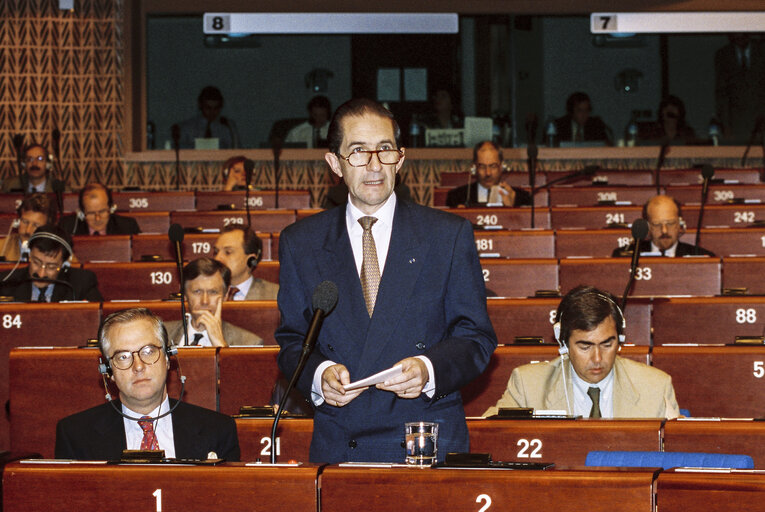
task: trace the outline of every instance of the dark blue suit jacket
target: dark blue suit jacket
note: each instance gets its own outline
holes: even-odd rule
[[[315,462],[360,461],[381,461],[404,462],[404,422],[425,420],[439,422],[438,456],[441,460],[448,451],[467,451],[470,444],[459,390],[484,370],[497,344],[496,336],[487,314],[484,283],[470,223],[455,215],[397,200],[389,249],[380,284],[373,318],[368,316],[346,226],[345,207],[338,207],[309,217],[286,228],[280,235],[280,288],[278,300],[282,320],[275,337],[280,345],[279,366],[286,375],[291,375],[299,359],[302,341],[312,315],[311,301],[313,290],[322,280],[331,280],[338,285],[339,299],[336,308],[325,320],[317,344],[298,383],[300,391],[309,397],[314,371],[323,361],[330,360],[348,367],[352,382],[390,367],[405,357],[424,355],[433,363],[436,387],[433,398],[400,399],[390,392],[370,388],[344,407],[338,408],[324,403],[316,409],[310,459]]]

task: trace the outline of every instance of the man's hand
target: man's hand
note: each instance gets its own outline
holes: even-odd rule
[[[227,347],[228,345],[224,338],[222,331],[222,321],[221,317],[222,307],[222,296],[217,303],[215,313],[214,315],[206,310],[202,311],[197,318],[197,324],[201,325],[206,330],[212,346],[219,347]]]
[[[402,365],[402,374],[396,376],[381,383],[376,386],[379,389],[394,392],[399,398],[417,398],[421,393],[429,378],[427,367],[422,360],[414,357],[410,357],[400,361],[392,366]]]
[[[361,388],[350,391],[346,391],[342,386],[351,383],[349,372],[345,366],[341,364],[336,364],[328,367],[323,373],[321,384],[324,397],[326,403],[332,406],[341,407],[349,403],[368,387]]]
[[[498,186],[500,190],[500,195],[502,200],[503,206],[508,207],[513,207],[515,203],[515,199],[516,195],[515,190],[511,186],[504,182],[500,182]]]

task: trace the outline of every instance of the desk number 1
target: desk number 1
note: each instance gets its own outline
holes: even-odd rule
[[[154,491],[152,495],[155,497],[156,508],[156,512],[162,512],[162,490],[159,488]]]

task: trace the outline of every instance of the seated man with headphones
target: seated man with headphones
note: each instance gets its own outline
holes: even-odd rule
[[[238,345],[262,345],[263,341],[261,337],[249,331],[222,320],[223,303],[230,285],[231,272],[224,264],[206,257],[202,257],[192,261],[183,268],[184,290],[188,308],[187,316],[190,320],[187,325],[189,345],[222,347]],[[185,345],[183,326],[180,320],[165,322],[171,342],[176,345]]]
[[[471,168],[470,177],[477,175],[476,181],[456,188],[449,191],[446,202],[449,208],[463,207],[480,207],[490,205],[501,205],[507,207],[513,207],[531,204],[531,195],[524,190],[510,186],[502,180],[504,169],[502,149],[492,141],[485,141],[477,144],[473,151],[473,164]]]
[[[639,250],[641,254],[651,252],[666,257],[679,257],[691,255],[701,255],[715,257],[714,253],[705,249],[679,241],[680,237],[685,234],[686,226],[682,216],[681,206],[679,202],[670,196],[658,195],[649,200],[643,207],[642,216],[647,222],[649,227],[649,239],[640,241]],[[612,257],[630,257],[634,249],[634,243],[624,248],[616,248],[612,253]]]
[[[27,261],[29,252],[28,243],[30,238],[36,229],[47,224],[52,224],[56,221],[57,209],[54,202],[45,194],[35,193],[24,198],[17,210],[18,218],[14,220],[8,233],[3,243],[0,255],[5,261]],[[16,234],[12,232],[15,228]]]
[[[38,192],[43,193],[47,193],[54,192],[54,184],[59,183],[59,189],[63,191],[65,188],[64,183],[55,178],[49,178],[49,173],[53,166],[53,157],[42,144],[32,143],[26,147],[21,165],[24,172],[19,176],[13,176],[3,182],[0,192],[6,193],[11,192],[22,192],[26,194]]]
[[[513,370],[504,393],[496,405],[485,412],[484,416],[496,415],[499,408],[528,407],[538,410],[564,411],[569,415],[597,418],[675,418],[680,415],[670,375],[660,370],[638,362],[618,356],[624,337],[626,325],[622,312],[611,295],[593,287],[580,285],[566,294],[559,305],[553,330],[560,347],[560,356],[554,360],[520,366]]]
[[[14,269],[4,274],[0,286],[0,295],[13,297],[16,302],[54,302],[76,300],[103,301],[99,290],[96,276],[92,271],[71,267],[70,263],[73,255],[72,242],[68,235],[59,226],[45,225],[37,229],[29,240],[29,265],[25,268]]]
[[[223,191],[237,191],[246,190],[246,176],[244,164],[246,160],[246,157],[241,155],[232,157],[225,161],[223,165],[222,174],[224,184]]]
[[[141,233],[135,218],[122,216],[115,213],[117,208],[112,199],[111,191],[105,186],[99,183],[92,183],[85,186],[79,193],[79,209],[76,214],[64,216],[59,223],[64,230],[74,236],[91,235],[131,235]]]
[[[221,235],[216,240],[214,246],[214,258],[229,268],[231,272],[231,284],[225,300],[276,300],[279,289],[279,285],[260,278],[254,278],[252,274],[260,261],[262,254],[262,242],[252,230],[244,226],[230,225],[223,228]]]
[[[177,353],[177,349],[168,345],[167,333],[161,319],[144,307],[113,312],[102,323],[98,337],[102,358],[99,366],[107,392],[106,403],[67,417],[58,422],[56,434],[55,457],[59,459],[102,460],[120,460],[123,450],[164,450],[165,458],[194,459],[211,459],[220,458],[230,461],[239,461],[240,453],[236,425],[233,419],[217,412],[183,402],[183,385],[179,400],[169,399],[167,391],[167,374],[170,367],[169,358]],[[107,377],[119,390],[119,401],[112,399],[107,384]],[[182,383],[186,380],[176,365]]]

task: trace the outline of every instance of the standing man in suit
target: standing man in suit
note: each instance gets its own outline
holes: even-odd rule
[[[485,206],[489,203],[510,207],[522,206],[531,204],[531,198],[530,193],[518,188],[513,187],[503,181],[503,158],[501,148],[492,141],[483,141],[475,145],[473,152],[473,163],[471,174],[477,174],[477,180],[469,185],[463,185],[448,192],[447,199],[447,206],[451,208],[462,207],[478,207]]]
[[[298,388],[316,406],[310,460],[315,462],[362,461],[404,461],[404,422],[431,421],[439,423],[438,456],[442,460],[445,453],[470,449],[460,389],[484,370],[498,342],[486,310],[485,290],[470,223],[460,217],[397,199],[394,189],[395,176],[404,163],[405,151],[398,145],[400,130],[391,112],[372,100],[354,99],[338,108],[329,127],[329,152],[324,156],[334,173],[342,177],[350,190],[348,204],[310,216],[282,230],[280,241],[280,278],[279,305],[282,321],[275,334],[280,347],[278,363],[285,376],[294,373],[311,316],[313,290],[324,279],[336,282],[340,298],[334,311],[325,319],[314,350],[298,382]],[[403,372],[374,386],[345,391],[343,386],[399,364]]]
[[[60,190],[64,190],[65,187],[62,181],[48,176],[53,166],[53,156],[49,153],[45,147],[37,143],[32,143],[26,147],[22,163],[22,167],[24,171],[20,176],[14,176],[4,181],[0,190],[2,193],[13,192],[20,192],[27,194],[38,192],[41,193],[50,193],[54,191],[54,183],[60,183]]]
[[[230,225],[223,228],[222,233],[216,240],[214,246],[214,258],[230,269],[231,273],[231,285],[226,296],[226,300],[276,300],[279,289],[279,285],[260,278],[253,277],[252,273],[260,262],[262,254],[262,241],[251,229],[243,226]]]
[[[686,228],[682,215],[680,203],[672,197],[664,195],[652,197],[643,207],[642,216],[648,223],[649,229],[649,239],[640,241],[639,248],[640,253],[653,252],[665,257],[678,257],[694,255],[715,257],[714,253],[703,248],[679,241],[680,237],[685,234]],[[612,257],[630,257],[634,249],[634,242],[625,248],[616,248],[612,253]]]
[[[579,143],[592,142],[602,142],[609,146],[613,145],[611,130],[600,117],[591,116],[592,104],[588,95],[583,92],[575,92],[569,96],[566,102],[566,115],[554,121],[559,141]]]
[[[78,194],[79,209],[76,214],[66,216],[62,218],[60,224],[64,230],[74,236],[93,235],[131,235],[141,233],[135,218],[122,216],[115,213],[117,207],[113,202],[110,189],[99,183],[92,183],[85,186]]]
[[[553,360],[520,366],[513,370],[504,393],[496,405],[485,412],[484,417],[496,414],[499,408],[526,407],[542,410],[565,410],[567,414],[596,418],[675,418],[680,414],[670,376],[658,369],[618,356],[624,338],[625,322],[622,312],[610,294],[589,286],[580,286],[571,290],[561,301],[556,315],[555,336],[561,347],[561,356]]]
[[[218,261],[203,257],[192,261],[183,268],[184,287],[188,308],[187,316],[190,320],[187,325],[189,345],[223,347],[237,345],[263,345],[262,338],[251,332],[222,320],[222,311],[225,295],[230,286],[231,272],[227,267]],[[175,345],[185,345],[182,321],[171,321],[166,324],[171,342]]]
[[[26,268],[22,267],[3,274],[0,284],[0,295],[12,296],[16,302],[56,302],[67,300],[103,301],[99,290],[96,276],[92,271],[70,267],[69,263],[73,252],[71,239],[59,226],[45,225],[37,229],[29,240],[29,264]]]
[[[119,390],[119,401],[103,404],[60,420],[57,426],[55,452],[56,459],[119,460],[124,449],[137,450],[164,450],[166,458],[188,458],[197,459],[220,458],[230,461],[239,461],[240,452],[235,422],[232,418],[200,407],[169,399],[166,386],[169,358],[176,351],[168,346],[167,333],[160,318],[144,307],[115,312],[106,318],[99,331],[99,345],[102,355],[103,371]]]

